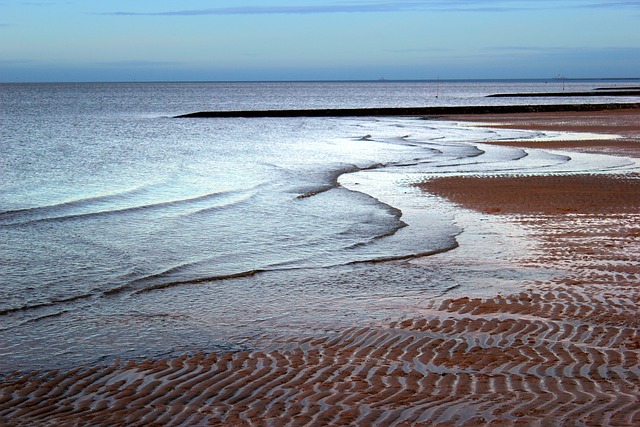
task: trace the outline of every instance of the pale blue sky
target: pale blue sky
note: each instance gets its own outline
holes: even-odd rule
[[[454,1],[432,0],[136,0],[17,1],[0,0],[0,81],[255,80],[339,80],[362,79],[551,78],[560,74],[572,78],[640,76],[640,1],[572,0],[466,0]]]

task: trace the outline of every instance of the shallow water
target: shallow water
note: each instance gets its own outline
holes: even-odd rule
[[[259,337],[280,332],[332,328],[349,322],[376,321],[403,313],[407,306],[467,286],[472,293],[474,284],[462,282],[426,265],[375,263],[370,261],[411,258],[454,249],[462,227],[455,220],[455,210],[441,201],[421,195],[412,183],[441,174],[554,173],[635,169],[636,165],[626,159],[487,146],[483,140],[539,137],[541,133],[478,128],[456,123],[408,118],[171,119],[175,114],[208,109],[326,108],[418,105],[425,100],[452,105],[478,105],[486,92],[535,90],[548,82],[472,83],[439,84],[437,101],[430,83],[347,83],[2,85],[0,217],[0,338],[0,370],[86,363],[117,357],[135,357],[243,346]]]

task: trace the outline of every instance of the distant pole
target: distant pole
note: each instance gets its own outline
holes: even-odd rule
[[[557,78],[558,79],[562,81],[562,89],[564,92],[565,88],[565,77],[563,75],[559,74]]]

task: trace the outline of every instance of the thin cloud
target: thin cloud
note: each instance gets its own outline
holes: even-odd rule
[[[572,51],[606,52],[610,51],[631,52],[640,51],[640,47],[617,47],[613,46],[607,47],[557,47],[544,46],[546,47],[538,46],[498,46],[492,47],[485,48],[485,50],[492,51],[512,51],[535,52],[555,52],[564,53]]]
[[[280,14],[295,14],[299,15],[314,14],[357,13],[409,12],[414,11],[461,11],[494,12],[512,10],[532,10],[534,6],[544,2],[527,2],[530,6],[515,5],[514,1],[499,0],[495,1],[481,0],[472,0],[454,3],[449,1],[426,1],[368,2],[346,2],[327,5],[283,6],[244,6],[221,8],[195,9],[153,12],[143,12],[121,11],[104,13],[104,15],[125,16],[191,16],[214,15],[257,15]]]
[[[484,50],[490,51],[501,52],[542,52],[547,53],[553,51],[559,52],[563,52],[571,48],[557,47],[543,47],[521,46],[499,46],[495,47],[489,47]]]
[[[583,5],[575,6],[576,8],[591,9],[616,9],[621,10],[632,11],[632,16],[640,19],[640,3],[636,0],[632,0],[630,1],[603,1],[593,2],[589,4]]]
[[[445,53],[454,51],[453,49],[445,48],[436,48],[430,47],[428,48],[423,48],[401,49],[392,49],[388,50],[388,52],[405,54],[406,53]]]
[[[52,2],[32,1],[24,1],[20,4],[27,6],[52,6],[57,4],[56,2]]]
[[[415,10],[419,8],[422,4],[414,2],[401,2],[399,3],[350,4],[295,6],[244,6],[236,7],[170,11],[158,12],[129,12],[123,11],[108,13],[108,15],[129,16],[189,16],[212,15],[257,15],[280,14],[296,14],[300,15],[311,14],[355,13],[392,12]]]
[[[631,8],[640,9],[640,3],[636,0],[631,0],[627,1],[601,1],[591,2],[587,4],[577,6],[575,7],[582,8],[612,8],[616,9],[625,8]]]
[[[0,58],[0,66],[13,66],[17,65],[34,64],[35,62],[34,60],[28,59],[21,59],[1,60]]]
[[[626,60],[640,63],[636,58],[640,58],[640,47],[620,47],[612,46],[604,48],[605,47],[542,47],[520,46],[504,46],[500,47],[490,47],[482,50],[486,56],[506,56],[548,57],[567,59],[575,59],[598,58],[602,60],[606,58],[613,58],[617,60]]]
[[[245,6],[159,11],[118,11],[101,13],[101,15],[122,16],[198,16],[215,15],[219,16],[232,15],[303,15],[326,14],[365,13],[436,12],[477,12],[494,13],[554,9],[562,8],[567,9],[599,8],[640,10],[640,2],[633,0],[626,1],[622,0],[611,1],[601,0],[587,3],[579,1],[570,0],[559,4],[556,0],[519,1],[507,0],[465,0],[456,2],[439,0],[411,0],[390,2],[385,0],[377,1],[346,1],[329,4],[282,6]]]
[[[118,61],[102,62],[98,64],[102,66],[113,67],[146,67],[167,66],[171,66],[184,65],[180,62],[164,61],[159,61],[137,60],[127,60],[123,61]]]

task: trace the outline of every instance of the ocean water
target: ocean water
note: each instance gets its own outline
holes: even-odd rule
[[[331,329],[350,322],[377,321],[403,313],[408,301],[422,301],[461,287],[474,287],[436,269],[400,261],[456,249],[462,228],[455,220],[455,208],[420,193],[412,184],[436,175],[629,171],[638,167],[628,159],[489,146],[482,141],[541,137],[541,133],[480,128],[452,122],[406,118],[178,119],[175,115],[204,110],[395,107],[400,106],[514,104],[532,101],[484,97],[495,92],[559,91],[559,81],[495,82],[200,83],[0,84],[0,371],[92,363],[114,359],[240,348],[271,334]],[[565,81],[566,90],[576,91],[627,84],[623,82]],[[569,98],[539,98],[534,103],[586,102]],[[596,97],[587,102],[628,102],[622,98],[605,99]]]

